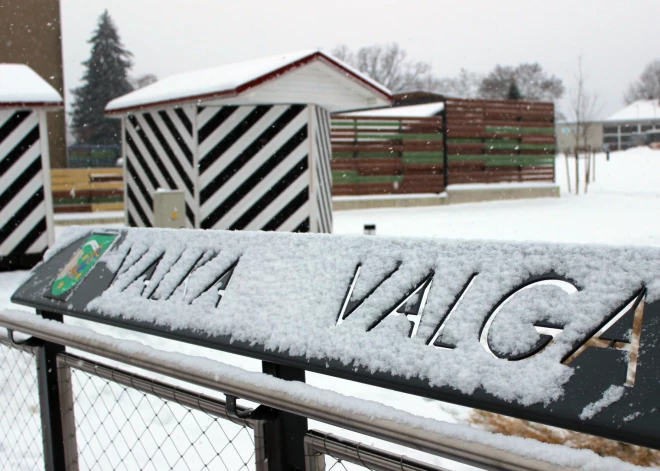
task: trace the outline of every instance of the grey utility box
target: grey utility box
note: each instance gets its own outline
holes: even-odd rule
[[[176,190],[159,190],[154,193],[154,227],[169,228],[181,228],[186,227],[185,199],[185,195],[184,191]]]

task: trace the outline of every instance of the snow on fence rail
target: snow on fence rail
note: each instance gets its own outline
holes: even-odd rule
[[[73,316],[257,358],[273,366],[268,371],[285,379],[304,380],[304,369],[655,448],[660,447],[657,404],[660,370],[654,359],[660,352],[660,249],[393,238],[380,238],[240,232],[140,229],[87,231],[78,229],[68,232],[12,298],[14,302],[37,308],[49,319]],[[223,391],[293,413],[319,419],[317,409],[302,409],[262,392],[271,384],[251,376],[262,395],[232,386]],[[0,314],[0,324],[16,329],[19,323],[43,340],[60,342],[66,326]],[[238,373],[226,368],[219,373],[203,372],[203,385],[220,384]],[[313,393],[295,389],[293,403]],[[307,424],[290,419],[302,437]],[[135,358],[141,355],[122,346],[124,356]],[[333,398],[331,410],[345,409]]]

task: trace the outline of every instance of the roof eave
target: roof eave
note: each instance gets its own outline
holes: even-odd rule
[[[112,118],[118,118],[127,114],[132,114],[136,112],[146,111],[171,106],[184,106],[194,104],[200,104],[200,102],[222,98],[226,98],[235,96],[239,94],[236,88],[231,90],[228,90],[204,94],[181,98],[157,101],[136,106],[118,108],[104,111],[104,116]]]
[[[0,102],[0,109],[38,109],[48,111],[58,110],[64,107],[64,102],[37,102],[21,101],[19,102]]]
[[[333,67],[340,69],[350,78],[370,89],[380,97],[390,103],[392,102],[392,96],[367,81],[366,80],[319,51],[310,54],[275,70],[245,83],[233,89],[205,94],[159,101],[136,106],[119,108],[105,111],[104,114],[108,117],[119,117],[123,115],[149,109],[160,108],[167,106],[183,106],[189,104],[193,104],[220,98],[226,98],[236,96],[260,85],[263,83],[278,77],[290,71],[306,65],[311,62],[317,59]]]

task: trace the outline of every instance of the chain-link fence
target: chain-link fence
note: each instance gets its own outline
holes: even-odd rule
[[[37,381],[37,371],[34,353],[29,347],[19,348],[13,345],[3,337],[0,342],[0,469],[7,470],[38,470],[43,469],[43,447]]]
[[[309,430],[305,437],[305,452],[308,469],[312,468],[321,471],[363,471],[364,469],[386,471],[451,471],[446,468],[413,459],[406,456],[393,453],[342,437],[316,430]]]
[[[194,391],[106,365],[66,352],[56,353],[58,409],[40,407],[53,392],[51,387],[40,387],[44,373],[52,371],[48,366],[40,370],[37,365],[47,364],[45,349],[37,342],[20,345],[0,336],[0,469],[29,470],[47,469],[86,470],[179,470],[268,471],[266,438],[267,424],[278,417],[277,412],[249,415],[249,410]],[[387,471],[447,471],[445,468],[323,432],[304,429],[300,436],[304,449],[306,471],[361,471],[365,469]],[[44,437],[42,433],[53,429],[41,424],[53,423],[53,409],[61,419],[60,447],[64,456],[63,465],[55,465],[52,448],[44,450],[44,443],[54,443],[54,436]],[[290,445],[288,435],[282,438]]]
[[[81,469],[96,470],[192,470],[215,469],[229,471],[251,470],[256,468],[257,455],[252,424],[238,419],[230,421],[223,402],[207,396],[120,370],[66,355],[59,359],[59,368],[71,367],[71,372],[78,462]]]
[[[67,470],[194,470],[217,469],[227,471],[266,470],[265,445],[263,438],[263,422],[243,419],[228,413],[225,402],[212,397],[73,355],[65,353],[58,356],[57,365],[60,381],[60,396],[65,446],[67,450]],[[44,469],[43,448],[37,378],[36,347],[20,346],[0,337],[0,400],[0,468],[16,470]],[[414,471],[442,471],[442,469],[322,432],[310,431],[304,439],[308,469],[348,471],[367,469]]]

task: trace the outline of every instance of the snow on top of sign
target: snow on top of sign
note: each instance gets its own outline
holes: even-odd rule
[[[110,101],[106,107],[107,112],[136,108],[152,104],[173,101],[182,101],[195,98],[235,91],[240,87],[285,67],[317,54],[323,56],[359,78],[387,96],[391,95],[389,90],[368,77],[335,58],[317,50],[306,50],[261,58],[243,62],[233,63],[205,69],[182,73],[162,79],[155,83]]]
[[[409,117],[413,118],[422,117],[428,117],[437,116],[444,108],[444,101],[424,104],[385,108],[377,109],[342,113],[341,116],[356,117]]]
[[[611,122],[624,121],[657,120],[660,120],[660,100],[656,99],[643,99],[634,102],[605,119],[605,121]]]
[[[53,105],[58,106],[62,106],[62,98],[58,92],[47,82],[28,66],[23,64],[18,64],[0,63],[0,103],[25,104]]]
[[[252,372],[211,359],[174,352],[165,352],[132,340],[119,339],[83,328],[45,319],[40,316],[20,310],[2,310],[0,315],[21,325],[41,329],[45,327],[52,333],[65,336],[101,349],[111,350],[131,358],[147,357],[162,364],[172,365],[173,369],[194,372],[204,377],[220,379],[226,383],[248,383],[258,387],[267,395],[273,395],[291,402],[319,405],[335,411],[369,418],[376,423],[380,421],[390,421],[441,436],[483,445],[547,463],[554,466],[597,471],[622,471],[646,469],[623,462],[616,458],[599,456],[591,450],[569,448],[564,446],[538,442],[532,439],[501,435],[459,424],[453,424],[419,416],[372,401],[348,396],[296,381],[287,381],[262,373]]]
[[[279,233],[130,229],[121,243],[102,257],[111,271],[121,267],[115,283],[87,307],[107,315],[148,322],[174,329],[187,329],[213,336],[228,336],[233,340],[263,345],[267,349],[320,360],[332,359],[373,372],[382,371],[407,378],[418,377],[434,386],[449,386],[467,395],[480,388],[502,399],[527,405],[558,400],[574,370],[560,361],[603,320],[645,285],[649,303],[660,297],[660,250],[653,248],[626,248],[594,246],[351,236],[301,235]],[[512,312],[525,312],[522,322],[544,321],[565,323],[563,332],[542,353],[521,361],[501,361],[488,352],[479,341],[484,320],[497,304],[532,276],[552,272],[578,284],[579,292],[569,294],[548,286],[531,288],[538,296],[519,296],[506,304],[491,326],[489,340],[501,353],[516,352],[540,338],[527,324],[518,325],[518,335],[508,335]],[[409,339],[410,322],[404,315],[385,317],[372,331],[368,329],[432,273],[433,277],[417,335]],[[442,341],[456,346],[453,350],[436,349],[428,344],[468,280],[474,276],[469,289],[455,307],[442,332]],[[368,298],[338,326],[336,321],[359,264],[361,273],[354,287],[353,299]],[[221,300],[216,289],[207,289],[237,263]],[[159,262],[147,288],[140,276],[155,263]],[[181,282],[196,264],[200,266],[185,284]]]
[[[49,260],[63,248],[69,245],[78,239],[89,233],[90,229],[89,227],[81,226],[68,226],[62,234],[58,234],[57,243],[46,250],[43,257],[43,263]]]

